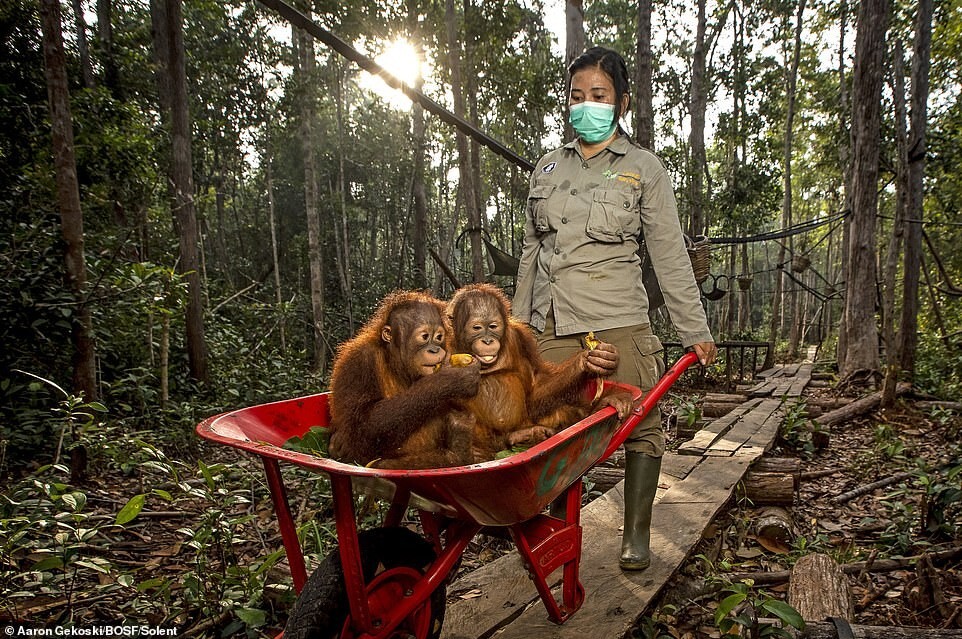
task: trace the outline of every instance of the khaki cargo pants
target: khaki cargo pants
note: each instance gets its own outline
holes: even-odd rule
[[[610,380],[635,386],[644,391],[649,391],[665,372],[662,354],[663,346],[648,324],[595,331],[595,338],[614,345],[619,351],[619,368]],[[665,435],[662,427],[660,410],[656,406],[635,428],[624,442],[626,451],[637,452],[654,457],[661,457],[665,450]],[[586,334],[576,334],[560,337],[555,336],[553,313],[549,311],[544,332],[536,333],[541,354],[547,361],[560,363],[584,348],[583,338]]]

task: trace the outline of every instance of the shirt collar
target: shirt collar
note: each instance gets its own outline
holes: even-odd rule
[[[616,137],[603,151],[611,151],[611,152],[621,156],[625,155],[629,151],[630,143],[627,136],[620,132]],[[578,153],[578,139],[577,137],[564,145],[563,148]]]

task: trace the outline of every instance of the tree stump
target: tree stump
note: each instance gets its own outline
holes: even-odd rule
[[[743,497],[750,501],[754,506],[790,506],[794,503],[795,489],[796,484],[793,475],[782,473],[747,471],[742,481],[740,491]]]
[[[825,554],[813,553],[798,560],[792,569],[787,596],[787,602],[796,609],[806,622],[822,621],[830,617],[836,617],[851,621],[855,615],[851,589],[846,575],[834,560]]]

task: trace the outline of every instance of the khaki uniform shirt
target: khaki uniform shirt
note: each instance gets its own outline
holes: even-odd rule
[[[641,262],[637,252],[642,231],[672,321],[684,346],[712,340],[682,234],[670,178],[657,156],[619,135],[605,150],[586,161],[576,140],[543,156],[531,176],[526,212],[526,229],[512,314],[541,332],[548,312],[553,309],[557,336],[648,323],[649,302],[642,280]]]

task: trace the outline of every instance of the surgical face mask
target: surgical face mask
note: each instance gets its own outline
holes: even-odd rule
[[[603,141],[610,137],[616,128],[615,105],[604,103],[586,101],[570,105],[569,110],[569,121],[578,136],[585,142],[592,144]]]

